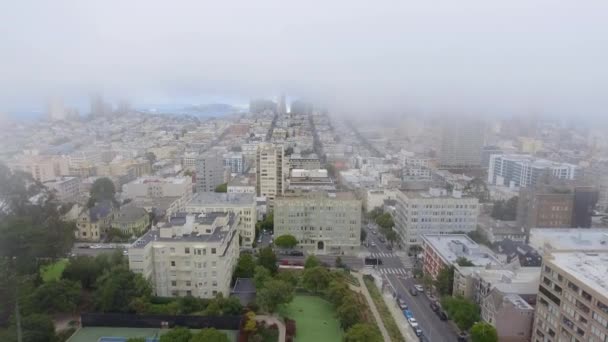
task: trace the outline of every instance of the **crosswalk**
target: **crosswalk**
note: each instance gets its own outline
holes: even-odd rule
[[[381,252],[383,253],[371,253],[370,257],[375,258],[380,258],[385,257],[383,258],[397,257],[397,255],[393,253],[385,253]]]
[[[408,271],[404,268],[379,268],[378,270],[380,274],[385,274],[404,275],[402,276],[408,275]]]

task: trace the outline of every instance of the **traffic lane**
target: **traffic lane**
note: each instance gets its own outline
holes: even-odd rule
[[[409,289],[414,286],[415,282],[409,278],[399,278],[391,276],[397,283],[390,282],[399,289],[398,293],[403,296],[404,299],[417,319],[424,333],[430,341],[457,341],[457,334],[452,327],[447,321],[441,321],[437,315],[431,310],[429,301],[422,292],[417,296],[411,296]],[[417,316],[423,317],[422,322]]]

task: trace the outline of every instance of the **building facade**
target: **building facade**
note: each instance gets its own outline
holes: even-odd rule
[[[66,202],[75,201],[79,194],[80,184],[79,178],[75,177],[58,177],[58,178],[44,182],[43,184],[54,192],[58,200],[62,202]]]
[[[193,186],[191,177],[174,177],[166,178],[150,176],[139,178],[122,186],[122,193],[124,198],[133,198],[146,197],[150,198],[167,197],[179,197],[191,195]]]
[[[460,120],[446,120],[442,126],[441,142],[439,154],[439,166],[443,168],[456,168],[479,167],[481,163],[481,150],[484,140],[484,128],[482,123],[476,120],[471,120],[464,119]]]
[[[287,196],[278,198],[275,203],[274,220],[274,235],[277,236],[289,234],[294,236],[298,241],[298,248],[313,254],[354,255],[358,253],[360,245],[361,217],[361,201],[356,199],[351,193],[338,193],[332,197],[322,193],[318,193],[305,196],[291,197]]]
[[[99,241],[104,233],[105,234],[110,227],[114,216],[114,208],[110,200],[95,204],[93,207],[84,209],[79,216],[76,223],[77,229],[75,232],[76,239],[82,241]]]
[[[238,214],[239,219],[238,226],[239,233],[242,239],[242,246],[251,247],[255,238],[255,225],[257,221],[256,199],[255,194],[249,193],[226,193],[204,192],[202,193],[196,193],[184,206],[183,211],[190,213],[201,213],[224,212]]]
[[[220,155],[213,153],[207,153],[197,158],[196,163],[196,188],[197,192],[213,192],[217,186],[224,183],[224,160]]]
[[[233,213],[226,213],[190,214],[178,213],[171,217],[157,229],[149,231],[133,243],[129,249],[129,268],[134,272],[140,274],[152,284],[155,295],[165,297],[192,296],[200,298],[212,298],[221,292],[226,298],[230,293],[230,281],[239,255],[238,220],[238,215]]]
[[[139,236],[147,230],[150,224],[150,216],[147,211],[143,208],[132,205],[123,205],[116,214],[113,219],[111,224],[112,228],[120,230],[123,234],[127,234],[133,236]]]
[[[303,155],[297,154],[292,154],[289,159],[289,170],[295,169],[314,170],[320,169],[321,167],[320,161],[316,154]]]
[[[235,173],[239,174],[244,172],[244,165],[245,163],[244,158],[242,153],[238,152],[231,152],[223,155],[224,165],[225,167],[229,168],[231,173]]]
[[[398,191],[397,196],[395,218],[396,229],[405,244],[410,245],[420,245],[422,234],[445,234],[459,231],[468,232],[476,229],[479,210],[478,198],[472,197],[463,197],[460,191],[454,191],[450,196],[444,189],[432,189],[428,192],[422,191]]]
[[[284,175],[286,164],[284,154],[284,150],[282,145],[264,144],[259,144],[256,156],[256,186],[257,196],[262,196],[267,198],[269,208],[273,209],[274,199],[284,194],[285,186],[285,175]]]
[[[573,210],[573,194],[571,190],[566,188],[558,190],[548,187],[530,187],[526,188],[521,188],[518,201],[517,214],[517,222],[519,226],[524,227],[528,229],[537,227],[546,228],[566,228],[572,226]]]
[[[507,154],[495,154],[490,156],[488,175],[488,183],[494,185],[525,187],[538,184],[547,174],[560,179],[574,180],[577,175],[578,171],[578,166],[567,163],[560,163],[542,159],[538,159],[529,155]]]

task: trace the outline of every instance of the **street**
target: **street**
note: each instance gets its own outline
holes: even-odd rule
[[[376,270],[387,281],[398,296],[404,300],[418,322],[423,334],[422,341],[438,342],[451,341],[457,341],[457,333],[453,327],[446,321],[441,321],[438,316],[434,313],[430,307],[430,302],[424,293],[420,293],[416,296],[412,296],[409,291],[416,283],[412,277],[412,269],[415,261],[407,255],[407,251],[403,250],[392,251],[388,250],[387,245],[379,240],[381,234],[377,228],[375,228],[376,234],[373,234],[366,226],[367,234],[367,240],[370,244],[368,248],[371,257],[382,259],[382,265],[379,265]],[[370,246],[373,241],[376,246]]]

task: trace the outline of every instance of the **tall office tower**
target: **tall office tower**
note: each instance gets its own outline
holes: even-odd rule
[[[67,117],[67,111],[61,98],[53,98],[49,101],[48,108],[48,116],[51,121],[65,120]]]
[[[536,228],[566,228],[572,226],[573,210],[573,194],[572,190],[566,187],[550,186],[540,186],[521,188],[518,201],[517,216],[517,220],[519,225],[527,229]]]
[[[455,168],[478,167],[481,165],[481,150],[484,140],[484,126],[481,121],[462,119],[460,120],[446,120],[443,125],[442,130],[442,138],[439,156],[439,161],[440,167],[447,168]]]
[[[582,250],[570,250],[566,251],[555,251],[543,256],[543,261],[540,284],[536,304],[534,323],[532,333],[532,341],[536,342],[553,341],[607,341],[608,331],[608,285],[605,278],[608,273],[608,252],[601,250],[588,251]]]
[[[267,198],[269,208],[272,208],[276,197],[284,194],[285,183],[284,180],[284,171],[287,171],[283,146],[265,143],[259,145],[256,154],[256,188],[257,196],[263,196]]]
[[[277,109],[278,114],[283,115],[287,113],[287,108],[286,99],[284,94],[282,94],[281,96],[280,94],[279,100],[277,106],[278,111]]]
[[[99,94],[91,95],[90,112],[91,116],[96,117],[102,117],[111,114],[112,110],[112,106],[108,103],[104,101],[103,97]]]
[[[196,186],[197,192],[210,192],[214,191],[216,187],[224,182],[224,161],[221,155],[214,153],[207,153],[200,156],[196,159]]]

